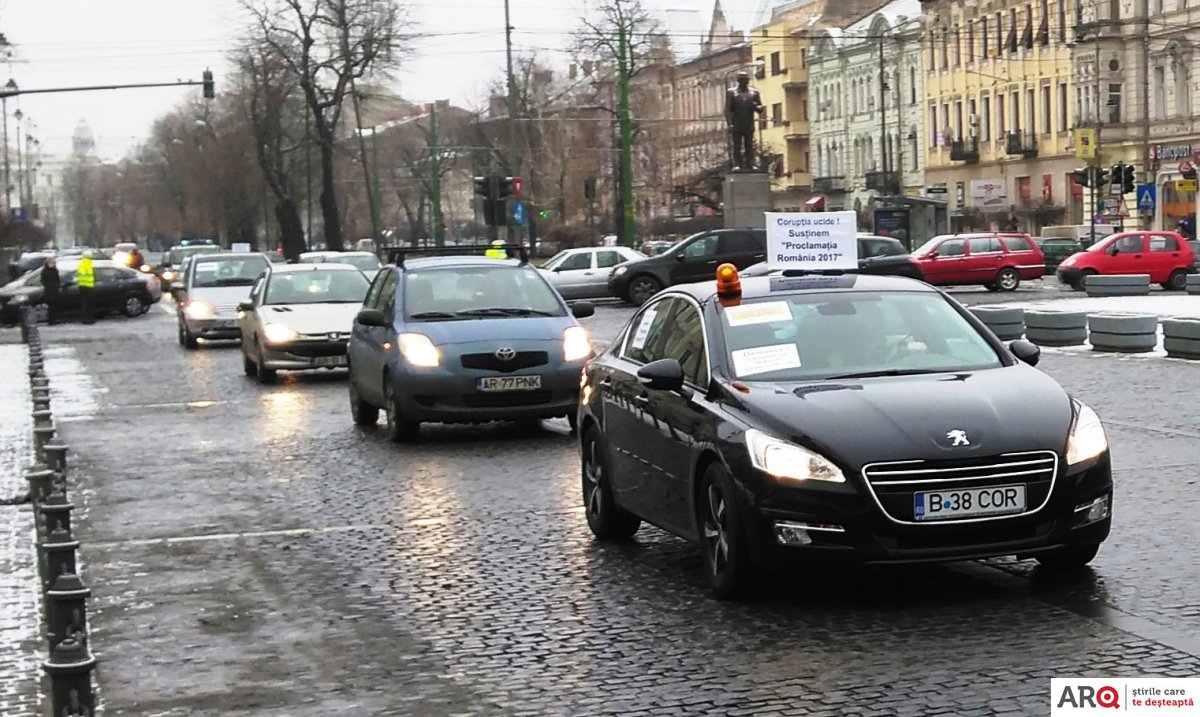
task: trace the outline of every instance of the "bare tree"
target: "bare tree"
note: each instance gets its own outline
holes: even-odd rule
[[[345,103],[356,82],[369,74],[381,74],[393,69],[401,58],[401,47],[407,37],[402,33],[405,17],[402,0],[244,0],[247,9],[252,13],[259,37],[296,77],[310,115],[321,164],[321,188],[320,197],[326,244],[331,250],[342,250],[344,245],[335,182],[335,151]]]

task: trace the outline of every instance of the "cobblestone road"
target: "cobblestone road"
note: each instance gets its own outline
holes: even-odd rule
[[[1070,582],[1050,582],[1021,562],[803,574],[772,582],[750,603],[730,606],[706,598],[698,555],[684,543],[648,527],[628,546],[593,543],[579,508],[578,457],[564,420],[519,434],[511,426],[431,427],[417,446],[395,447],[377,430],[356,429],[349,420],[343,375],[289,378],[266,388],[243,378],[236,347],[185,352],[174,344],[173,320],[158,306],[142,319],[48,328],[43,336],[58,353],[51,379],[95,399],[61,428],[72,449],[85,576],[94,592],[93,641],[106,713],[125,715],[525,714],[938,715],[1045,714],[1051,675],[1200,675],[1200,563],[1194,558],[1200,505],[1195,479],[1199,411],[1179,388],[1200,381],[1200,365],[1049,352],[1042,366],[1108,419],[1118,471],[1114,534],[1087,576]],[[589,321],[598,338],[611,337],[630,310],[605,306]],[[969,302],[993,302],[996,294],[971,295]]]

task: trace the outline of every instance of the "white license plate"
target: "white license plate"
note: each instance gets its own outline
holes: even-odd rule
[[[511,391],[529,391],[541,389],[541,375],[528,375],[526,376],[510,376],[477,378],[477,387],[479,391],[486,392]]]
[[[1026,511],[1026,488],[1023,484],[994,487],[916,492],[914,496],[914,520],[919,521],[930,521],[1018,513]]]
[[[338,367],[347,365],[347,360],[345,356],[333,356],[331,357],[317,357],[315,360],[315,365],[319,367]]]

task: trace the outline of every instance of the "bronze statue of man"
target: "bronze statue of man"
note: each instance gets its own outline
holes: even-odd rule
[[[733,146],[733,164],[735,169],[755,169],[754,138],[756,115],[765,114],[765,109],[758,91],[749,86],[750,74],[744,71],[737,74],[737,86],[727,91],[725,115]]]

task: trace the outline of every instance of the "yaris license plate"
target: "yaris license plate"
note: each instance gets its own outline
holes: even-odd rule
[[[479,391],[486,392],[513,391],[526,391],[537,390],[541,388],[541,375],[527,375],[523,376],[486,377],[477,379],[477,387]]]
[[[918,492],[914,493],[914,519],[918,521],[930,521],[1020,513],[1026,511],[1026,494],[1025,485],[1013,485],[983,488],[946,490]]]

